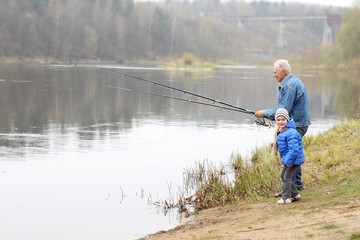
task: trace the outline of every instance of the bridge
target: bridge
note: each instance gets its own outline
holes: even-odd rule
[[[275,21],[279,22],[279,27],[277,45],[279,49],[286,50],[288,49],[288,43],[286,29],[286,23],[290,21],[295,21],[314,20],[323,22],[322,43],[324,45],[333,45],[335,41],[334,26],[340,25],[343,21],[341,15],[328,15],[324,16],[280,16],[258,17],[226,17],[221,19],[226,20],[237,20],[237,26],[240,28],[246,28],[247,23],[257,21]]]

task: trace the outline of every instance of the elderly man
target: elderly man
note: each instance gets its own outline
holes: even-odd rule
[[[274,120],[276,112],[278,108],[285,108],[289,113],[290,117],[294,120],[296,125],[296,129],[300,134],[303,137],[306,133],[310,124],[311,124],[310,117],[309,106],[306,89],[304,83],[296,77],[291,73],[291,68],[287,60],[281,59],[275,62],[274,65],[273,77],[277,79],[280,84],[279,88],[278,103],[277,107],[272,109],[260,110],[255,113],[255,117],[266,117]],[[292,179],[295,185],[298,190],[302,190],[304,188],[304,184],[301,181],[301,168],[299,167]],[[280,197],[281,193],[274,195]]]

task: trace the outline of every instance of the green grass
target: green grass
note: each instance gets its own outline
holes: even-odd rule
[[[181,69],[188,70],[198,71],[203,70],[210,70],[215,71],[220,69],[216,64],[212,63],[211,62],[193,54],[189,53],[184,53],[180,58],[176,59],[167,59],[166,62],[165,67],[176,70],[183,70]]]
[[[360,232],[355,232],[354,234],[353,232],[349,238],[349,239],[353,239],[351,240],[356,239],[360,239]]]
[[[335,224],[329,224],[324,226],[323,225],[323,229],[327,229],[327,230],[339,228],[341,227]]]

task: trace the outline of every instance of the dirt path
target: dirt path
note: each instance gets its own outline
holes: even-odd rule
[[[192,239],[212,239],[241,240],[252,239],[250,240],[275,239],[318,239],[335,240],[347,239],[356,232],[360,232],[360,200],[356,200],[340,204],[325,207],[307,208],[306,201],[301,200],[292,204],[280,205],[273,202],[246,204],[219,208],[207,210],[196,216],[190,221],[169,231],[161,231],[153,235],[150,235],[143,239],[163,240]]]

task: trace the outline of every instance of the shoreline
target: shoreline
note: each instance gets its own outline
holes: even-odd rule
[[[174,60],[165,59],[153,60],[141,59],[133,61],[126,61],[118,62],[113,60],[91,59],[81,59],[77,60],[71,59],[67,60],[46,58],[27,58],[10,57],[6,58],[0,58],[0,64],[66,64],[70,65],[75,64],[107,64],[122,65],[126,64],[131,65],[145,65],[162,66],[171,70],[204,68],[211,70],[217,70],[222,66],[267,66],[271,69],[273,62],[278,58],[263,58],[241,59],[237,62],[226,60],[220,60],[219,62],[215,62],[211,64],[205,64],[200,63],[191,65],[173,65]],[[306,58],[300,58],[296,59],[288,58],[291,63],[292,68],[299,70],[309,70],[326,71],[330,70],[337,71],[349,71],[358,72],[360,69],[358,69],[351,64],[342,62],[338,63],[315,63],[305,59]]]

